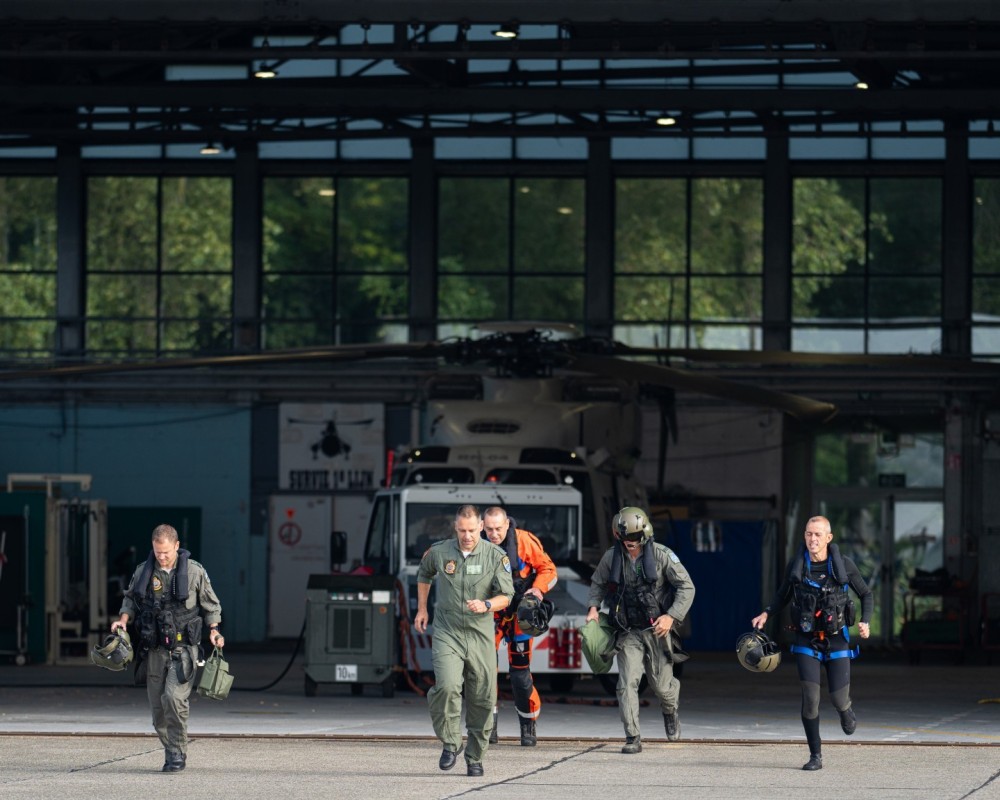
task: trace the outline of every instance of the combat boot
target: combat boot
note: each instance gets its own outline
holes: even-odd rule
[[[521,746],[534,746],[537,744],[536,729],[536,724],[534,719],[520,719],[520,740]]]
[[[624,754],[636,754],[642,752],[641,737],[639,736],[632,737],[626,737],[626,744],[622,747],[621,752]]]
[[[173,751],[167,750],[165,756],[165,762],[161,771],[166,772],[175,772],[184,770],[186,765],[186,756],[182,753],[178,751]]]
[[[668,741],[676,741],[680,739],[680,732],[681,728],[677,711],[670,713],[664,713],[663,715],[665,730]]]
[[[822,758],[820,753],[811,753],[809,761],[802,767],[802,770],[809,771],[814,771],[822,769]]]
[[[494,709],[493,716],[493,727],[490,733],[488,740],[489,744],[498,744],[498,712]]]
[[[841,725],[843,732],[847,735],[852,735],[856,729],[856,717],[852,707],[839,712]]]

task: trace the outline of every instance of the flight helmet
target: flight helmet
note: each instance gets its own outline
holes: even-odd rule
[[[90,655],[91,661],[96,665],[114,671],[123,671],[133,659],[133,649],[131,645],[130,638],[126,630],[123,628],[106,636],[102,644],[95,645],[91,650]]]
[[[777,668],[781,660],[780,646],[760,630],[754,630],[740,636],[736,645],[736,651],[739,662],[744,668],[754,672],[770,672]]]
[[[653,530],[646,513],[638,507],[624,507],[616,514],[612,522],[612,532],[616,539],[621,540],[639,541],[644,544],[653,537]]]
[[[538,600],[533,594],[525,594],[518,606],[516,614],[519,626],[522,632],[531,636],[537,636],[547,632],[554,607],[553,603],[548,600]]]

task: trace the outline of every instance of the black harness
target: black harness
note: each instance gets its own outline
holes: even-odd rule
[[[654,554],[654,545],[651,541],[643,544],[641,556],[639,562],[641,580],[629,585],[624,579],[625,553],[623,545],[619,542],[614,546],[605,597],[609,610],[609,617],[618,629],[625,630],[636,628],[644,629],[653,625],[662,612],[655,590],[657,579],[657,572]]]
[[[171,650],[185,646],[197,646],[201,643],[202,625],[201,613],[199,607],[185,608],[189,592],[188,569],[190,552],[182,548],[178,553],[177,565],[171,574],[169,586],[165,587],[159,599],[153,590],[151,579],[157,563],[154,553],[150,553],[129,595],[139,610],[137,624],[139,629],[141,650],[146,651],[160,647]]]
[[[796,627],[802,634],[833,634],[846,631],[855,622],[855,608],[848,591],[849,580],[844,562],[837,546],[831,543],[828,547],[827,574],[824,580],[817,581],[811,577],[808,553],[804,548],[802,558],[795,562],[789,576],[793,586],[792,612]]]

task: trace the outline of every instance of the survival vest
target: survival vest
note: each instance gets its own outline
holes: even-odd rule
[[[827,570],[826,580],[816,581],[811,577],[808,553],[804,547],[802,557],[796,561],[789,575],[793,588],[792,613],[795,626],[800,633],[813,636],[813,648],[805,648],[795,645],[790,650],[822,659],[841,657],[855,658],[858,652],[857,648],[840,651],[829,651],[829,641],[826,636],[843,632],[844,639],[849,642],[848,628],[855,622],[855,606],[849,595],[849,582],[845,565],[836,545],[831,543],[828,547]]]
[[[507,535],[502,546],[512,566],[511,575],[514,588],[514,596],[507,610],[511,614],[515,613],[518,605],[525,592],[534,582],[536,574],[534,568],[530,570],[527,576],[521,577],[521,571],[527,564],[519,557],[517,531],[515,521],[511,518]]]
[[[605,599],[609,609],[609,616],[614,625],[621,630],[650,627],[662,613],[655,591],[657,580],[657,570],[654,555],[655,544],[651,541],[644,543],[639,561],[642,580],[630,585],[623,580],[625,559],[624,546],[619,542],[615,543],[606,589]]]
[[[164,588],[160,598],[156,598],[151,579],[157,562],[154,553],[150,553],[129,595],[139,610],[137,623],[140,635],[140,648],[145,651],[159,647],[171,649],[186,645],[198,646],[201,642],[202,622],[200,609],[196,606],[190,609],[185,607],[189,592],[188,569],[189,551],[180,548],[176,566],[170,576],[170,585]]]

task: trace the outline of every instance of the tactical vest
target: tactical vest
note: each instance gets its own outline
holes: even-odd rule
[[[828,547],[827,570],[826,580],[818,581],[811,579],[808,552],[803,547],[803,558],[796,562],[789,576],[793,586],[792,615],[797,629],[804,634],[824,633],[828,635],[847,630],[855,621],[855,607],[848,591],[849,584],[845,565],[836,545],[831,543]]]
[[[139,629],[141,650],[146,651],[160,647],[170,650],[183,646],[197,646],[201,643],[202,627],[201,613],[198,606],[188,609],[186,603],[189,591],[188,570],[189,551],[182,549],[178,553],[177,565],[170,575],[170,585],[164,588],[159,599],[155,596],[151,580],[156,564],[155,556],[151,551],[129,596],[136,603],[139,612],[137,623]]]
[[[644,629],[650,627],[663,612],[656,597],[657,570],[654,554],[654,543],[650,541],[643,544],[641,556],[638,562],[640,570],[640,581],[630,584],[624,580],[625,557],[624,546],[619,542],[614,547],[605,596],[611,621],[621,630],[636,628]]]

